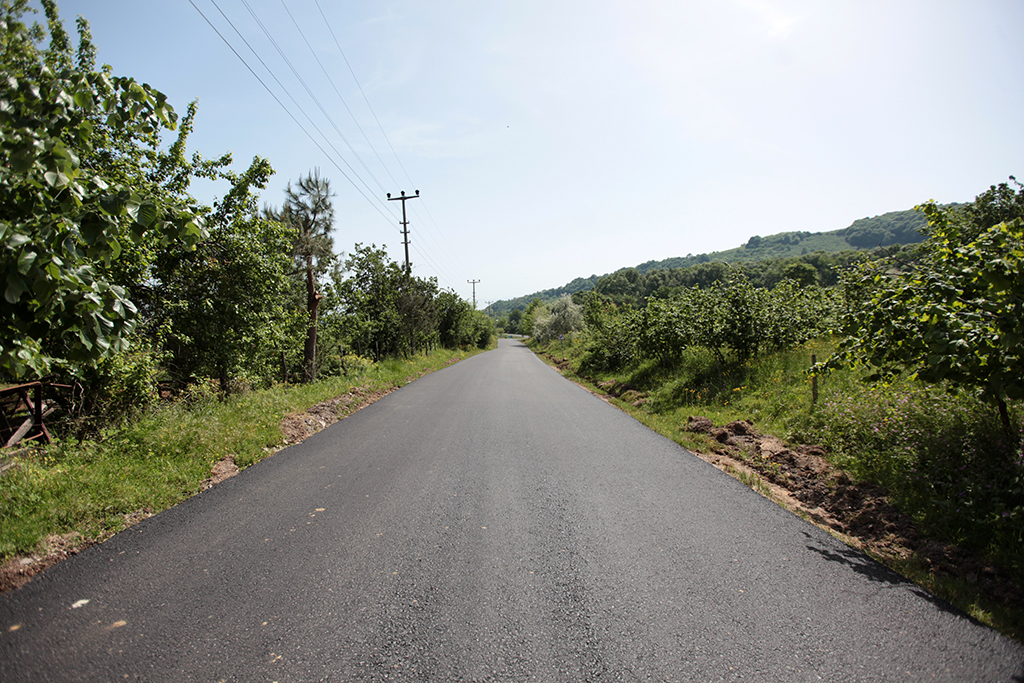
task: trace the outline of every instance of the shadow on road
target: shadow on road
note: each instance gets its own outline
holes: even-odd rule
[[[979,621],[960,611],[947,602],[935,596],[861,552],[852,548],[825,548],[807,545],[807,549],[819,555],[828,561],[845,565],[857,573],[873,582],[882,583],[893,586],[905,587],[914,594],[929,602],[941,611],[967,619],[977,624],[982,625]],[[805,534],[809,539],[813,539],[809,534]]]

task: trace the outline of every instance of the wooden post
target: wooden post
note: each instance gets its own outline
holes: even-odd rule
[[[285,353],[283,350],[280,353],[280,360],[282,376],[282,383],[287,384],[288,379],[287,372],[287,366],[286,362]]]
[[[818,397],[818,379],[815,373],[812,377],[812,406],[816,404]],[[812,354],[812,368],[816,363],[816,354]]]
[[[37,383],[34,388],[34,406],[31,406],[34,413],[34,419],[36,423],[43,431],[45,434],[45,429],[43,426],[42,391],[42,383]]]

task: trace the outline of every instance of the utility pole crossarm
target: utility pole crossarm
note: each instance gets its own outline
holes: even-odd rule
[[[403,242],[405,249],[405,268],[407,277],[411,275],[411,266],[409,256],[409,251],[408,222],[406,216],[406,200],[418,198],[420,193],[417,189],[414,196],[406,196],[404,189],[399,197],[392,197],[391,193],[387,193],[387,197],[388,201],[401,201],[403,214],[401,224],[403,227]]]

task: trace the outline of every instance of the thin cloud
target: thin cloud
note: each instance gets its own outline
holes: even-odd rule
[[[764,0],[739,0],[739,4],[759,14],[765,23],[762,30],[768,37],[783,39],[789,36],[793,27],[803,18],[798,16],[786,14],[776,6]]]

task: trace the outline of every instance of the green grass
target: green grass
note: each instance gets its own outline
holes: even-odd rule
[[[537,352],[568,360],[567,376],[588,386],[614,381],[620,392],[625,385],[639,391],[645,399],[638,408],[633,400],[612,400],[647,426],[694,451],[710,452],[710,437],[685,431],[689,416],[705,416],[718,425],[741,419],[751,419],[759,431],[795,444],[818,444],[827,448],[833,464],[860,480],[885,486],[891,501],[911,517],[923,536],[954,545],[995,566],[1018,585],[1024,587],[1024,459],[1020,439],[1004,435],[996,410],[966,392],[922,384],[906,377],[887,384],[865,384],[859,371],[845,370],[818,379],[818,401],[812,402],[811,360],[825,361],[834,349],[832,340],[816,340],[797,348],[719,367],[712,355],[700,349],[689,352],[671,369],[651,361],[617,371],[579,376],[586,339],[565,346],[529,344]],[[914,561],[888,561],[891,566],[967,612],[1024,642],[1024,611],[988,600],[969,579],[935,575]],[[1020,404],[1011,405],[1011,416],[1019,435],[1024,429]],[[749,486],[760,489],[759,482],[747,476]]]
[[[84,539],[99,540],[124,528],[127,516],[140,511],[157,513],[197,493],[216,462],[230,455],[241,469],[269,456],[282,441],[279,425],[282,418],[359,387],[373,392],[399,387],[424,373],[442,368],[454,358],[462,359],[477,352],[441,350],[407,360],[387,360],[377,365],[366,363],[347,377],[336,377],[306,385],[280,385],[219,400],[208,395],[193,401],[166,404],[129,420],[123,427],[108,429],[92,441],[58,441],[47,447],[23,452],[15,458],[16,465],[0,476],[0,561],[35,551],[48,535],[78,532]]]

